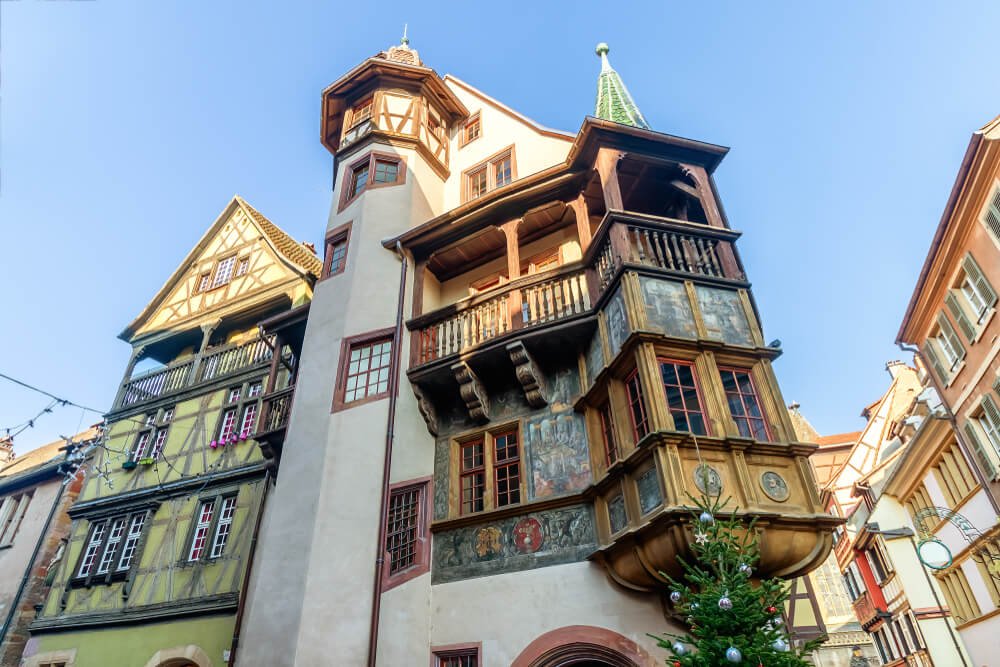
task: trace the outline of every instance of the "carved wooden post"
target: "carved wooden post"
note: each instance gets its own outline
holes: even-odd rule
[[[513,281],[520,277],[520,263],[518,239],[518,228],[523,219],[519,218],[499,225],[500,230],[504,233],[506,240],[508,279]],[[508,314],[512,329],[520,329],[523,323],[521,296],[520,290],[512,290],[508,295]]]
[[[581,252],[585,253],[590,244],[592,239],[588,208],[583,193],[580,193],[575,200],[570,201],[569,205],[573,208],[575,217]]]
[[[598,151],[595,165],[599,175],[604,196],[606,210],[624,210],[617,169],[618,162],[623,154],[610,148],[602,147]]]
[[[192,362],[186,385],[196,384],[202,360],[214,330],[221,324],[221,319],[217,319],[210,322],[205,322],[200,325],[203,335],[200,347],[193,363]]]
[[[145,345],[134,347],[129,361],[126,368],[124,375],[113,403],[113,407],[120,407],[124,397],[126,389],[130,381],[136,365],[143,357],[147,349]]]

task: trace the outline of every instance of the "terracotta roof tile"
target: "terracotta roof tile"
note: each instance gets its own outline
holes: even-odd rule
[[[241,197],[236,197],[240,204],[261,228],[275,248],[290,261],[307,272],[318,278],[322,270],[322,263],[313,250],[302,243],[297,242],[248,203]]]
[[[861,435],[862,431],[854,431],[856,432],[851,432],[822,436],[816,439],[815,443],[821,446],[826,446],[842,444],[853,444]]]

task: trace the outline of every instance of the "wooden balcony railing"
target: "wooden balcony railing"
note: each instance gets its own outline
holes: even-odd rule
[[[217,348],[209,348],[201,358],[187,359],[131,378],[124,384],[116,408],[124,408],[158,398],[191,386],[227,376],[249,368],[267,363],[271,360],[273,337],[266,339],[257,339],[244,343],[224,346]]]
[[[271,393],[262,398],[262,411],[254,439],[261,439],[261,437],[287,428],[290,415],[295,386],[290,386]]]
[[[622,266],[650,267],[667,272],[738,281],[746,281],[734,252],[733,243],[740,234],[731,230],[650,215],[610,211],[603,220],[590,248],[581,262],[565,266],[558,272],[525,277],[490,291],[422,315],[407,323],[414,334],[413,364],[421,365],[457,354],[513,331],[566,319],[589,311],[612,282]]]
[[[881,615],[886,613],[885,610],[880,609],[872,598],[868,591],[863,591],[859,597],[852,603],[856,616],[859,622],[863,627],[867,628]]]

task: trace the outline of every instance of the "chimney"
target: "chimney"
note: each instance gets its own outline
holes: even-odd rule
[[[885,367],[889,374],[894,379],[907,367],[906,363],[900,360],[894,360],[886,363]]]
[[[0,464],[4,464],[12,461],[15,457],[13,449],[13,438],[9,436],[0,438]]]

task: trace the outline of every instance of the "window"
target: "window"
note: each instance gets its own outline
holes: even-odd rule
[[[190,532],[187,562],[216,559],[223,555],[231,532],[237,505],[237,494],[233,492],[200,499]]]
[[[430,542],[428,532],[429,523],[427,493],[429,479],[398,483],[391,487],[387,512],[385,550],[388,562],[386,583],[390,585],[397,585],[427,571],[429,567],[429,552]]]
[[[522,476],[519,437],[519,428],[515,426],[500,429],[466,438],[457,443],[458,467],[458,512],[464,515],[519,504],[521,500],[521,490]]]
[[[963,570],[960,565],[946,574],[935,574],[937,578],[957,624],[961,624],[974,619],[981,615],[981,611]]]
[[[237,277],[245,275],[248,271],[250,261],[248,256],[239,259],[237,266],[236,273]]]
[[[197,292],[203,292],[209,289],[211,281],[211,272],[205,272],[199,276],[197,288]]]
[[[260,398],[263,388],[263,380],[255,380],[242,385],[228,388],[225,393],[223,409],[220,419],[217,437],[215,443],[223,445],[252,438],[255,433],[256,420],[260,407]]]
[[[175,408],[171,406],[155,412],[147,413],[143,420],[143,425],[136,436],[130,455],[130,461],[134,463],[139,461],[150,462],[160,456],[164,448]]]
[[[460,139],[460,147],[464,146],[469,143],[480,137],[482,133],[481,117],[479,111],[467,121],[463,127]]]
[[[601,424],[601,430],[606,464],[609,468],[620,456],[615,433],[615,425],[613,413],[611,409],[610,400],[606,400],[598,409],[599,416]]]
[[[0,547],[11,546],[20,526],[27,508],[32,498],[32,491],[6,497],[0,505]]]
[[[223,499],[220,513],[210,555],[211,558],[217,558],[222,555],[229,535],[231,531],[236,505],[237,496],[230,496]]]
[[[761,441],[770,441],[770,433],[762,412],[754,384],[749,371],[744,369],[730,368],[720,368],[720,373],[730,412],[733,419],[741,436]]]
[[[860,584],[862,580],[857,570],[856,564],[852,562],[848,568],[843,574],[844,582],[849,596],[852,601],[856,600],[860,597],[863,590]]]
[[[915,650],[926,648],[926,645],[918,628],[918,625],[911,610],[907,610],[902,617],[906,627],[911,643]]]
[[[464,190],[464,201],[468,201],[484,195],[488,192],[511,183],[516,177],[516,170],[513,153],[513,147],[509,147],[496,155],[481,163],[472,167],[464,172],[463,184]]]
[[[983,222],[996,241],[1000,242],[1000,187],[995,187],[989,199],[983,214]]]
[[[380,187],[386,187],[403,184],[405,180],[405,161],[401,156],[385,153],[372,152],[353,163],[347,168],[346,174],[347,182],[344,188],[338,211],[342,210],[352,202],[365,191]]]
[[[645,410],[643,392],[637,369],[625,382],[629,407],[629,412],[632,422],[633,434],[635,441],[639,441],[643,437],[649,432],[648,418]]]
[[[231,256],[219,261],[215,268],[214,278],[211,287],[215,288],[229,283],[231,280],[236,261],[236,256]]]
[[[559,267],[561,262],[560,257],[560,248],[556,247],[545,251],[530,258],[521,263],[520,272],[522,276],[535,274],[554,269]]]
[[[394,183],[397,181],[399,169],[399,163],[393,160],[375,159],[374,183]]]
[[[872,547],[866,550],[866,554],[870,563],[877,582],[881,585],[889,576],[893,571],[890,561],[880,538],[876,537],[872,544]]]
[[[433,667],[480,667],[480,646],[477,644],[464,644],[458,645],[432,648],[433,662]]]
[[[973,449],[977,459],[988,478],[992,479],[996,477],[998,468],[996,462],[1000,457],[1000,409],[991,395],[985,395],[978,409],[964,426],[964,430]]]
[[[929,354],[931,363],[941,380],[947,385],[958,369],[965,356],[965,351],[953,327],[943,313],[939,313],[936,327],[930,338],[926,347]]]
[[[352,223],[348,223],[332,230],[327,234],[324,267],[322,274],[324,278],[338,274],[344,271],[346,265],[347,253]]]
[[[388,395],[390,370],[393,362],[393,329],[388,329],[345,339],[342,344],[337,388],[335,394],[334,411],[345,408],[352,404],[358,404],[382,398]]]
[[[372,115],[373,101],[373,97],[368,97],[355,105],[351,112],[351,125],[352,127],[370,119]]]
[[[676,431],[687,431],[697,435],[707,435],[708,432],[696,380],[693,363],[659,359],[662,380],[666,396],[668,409],[673,419]]]
[[[974,476],[957,444],[953,443],[950,447],[943,451],[939,463],[932,469],[935,476],[950,508],[954,508],[970,493],[977,483]],[[925,507],[932,505],[928,503]]]
[[[77,579],[86,579],[90,581],[95,577],[105,577],[106,583],[118,578],[129,570],[136,560],[135,556],[139,546],[147,520],[147,510],[92,521],[88,538],[77,568]]]

